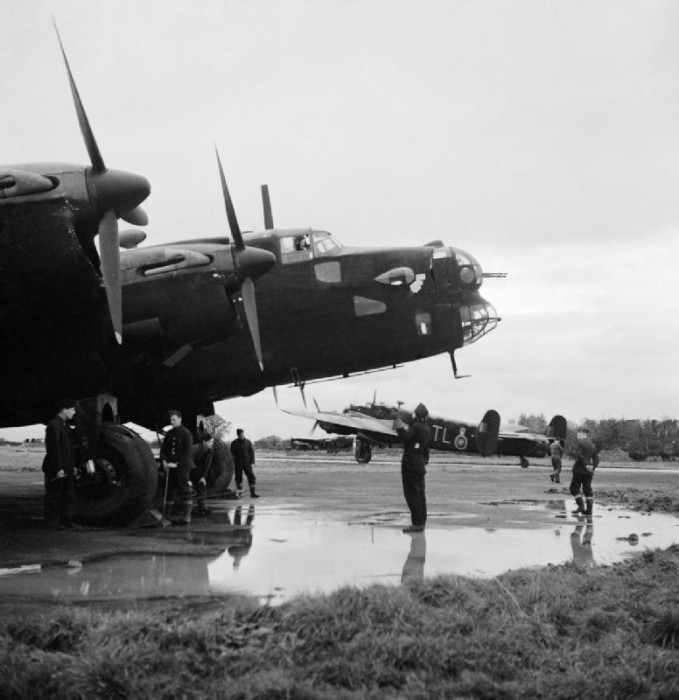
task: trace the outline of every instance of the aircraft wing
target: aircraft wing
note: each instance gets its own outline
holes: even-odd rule
[[[326,431],[345,435],[349,434],[368,433],[392,437],[397,437],[397,433],[391,426],[391,421],[377,419],[357,412],[338,413],[334,412],[306,412],[284,411],[289,414],[309,419],[315,421]]]

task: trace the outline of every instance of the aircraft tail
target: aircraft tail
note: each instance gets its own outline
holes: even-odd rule
[[[567,420],[561,415],[555,415],[551,420],[546,431],[546,436],[550,438],[555,438],[562,441],[566,439],[567,433]]]
[[[500,424],[500,414],[496,411],[492,409],[487,411],[478,427],[476,435],[477,446],[480,454],[485,457],[494,455],[497,449]]]

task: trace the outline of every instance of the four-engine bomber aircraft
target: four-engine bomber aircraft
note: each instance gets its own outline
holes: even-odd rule
[[[454,351],[480,339],[497,325],[496,310],[478,293],[485,275],[473,256],[437,241],[418,247],[360,249],[343,246],[329,232],[315,229],[275,229],[265,199],[265,230],[242,235],[219,162],[219,168],[231,237],[204,238],[139,248],[146,235],[140,231],[118,232],[118,218],[143,227],[147,218],[139,206],[151,192],[146,178],[107,168],[96,141],[62,48],[78,119],[90,160],[90,166],[46,163],[0,167],[0,428],[46,422],[54,413],[58,397],[78,398],[83,441],[80,460],[92,459],[96,469],[83,470],[78,479],[77,516],[82,523],[127,522],[145,510],[156,490],[156,466],[148,447],[136,433],[119,424],[130,421],[152,429],[165,424],[168,408],[181,408],[187,425],[194,426],[196,416],[213,414],[215,400],[255,394],[266,387],[370,371],[448,352],[455,368]]]
[[[567,422],[563,416],[555,415],[550,422],[544,435],[532,433],[527,427],[513,424],[501,425],[499,413],[492,409],[487,411],[478,426],[468,422],[432,416],[426,418],[431,430],[431,449],[451,452],[480,454],[485,457],[497,454],[519,456],[522,467],[528,467],[528,456],[542,457],[548,454],[549,442],[554,439],[565,440],[567,431]],[[384,446],[400,444],[401,440],[392,426],[394,412],[398,411],[400,418],[406,422],[411,422],[411,412],[401,409],[402,401],[396,406],[373,402],[362,405],[351,405],[340,412],[323,412],[316,406],[318,412],[285,412],[315,421],[314,427],[319,426],[328,433],[343,435],[355,435],[354,455],[357,463],[369,463],[372,456],[372,446]]]

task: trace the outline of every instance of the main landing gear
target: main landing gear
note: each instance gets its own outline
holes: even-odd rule
[[[372,452],[370,444],[359,438],[355,438],[353,450],[356,461],[360,464],[368,464],[371,460],[372,456]]]
[[[94,398],[81,401],[76,417],[79,446],[79,466],[76,478],[76,496],[74,520],[83,525],[106,525],[125,526],[149,510],[157,488],[158,468],[150,447],[136,432],[117,423],[117,401],[112,395],[102,394]]]

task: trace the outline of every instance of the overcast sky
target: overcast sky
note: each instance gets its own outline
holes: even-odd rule
[[[507,280],[486,280],[482,292],[504,319],[495,332],[457,354],[460,371],[473,377],[454,382],[447,354],[392,371],[308,387],[325,411],[372,399],[426,403],[432,412],[476,421],[491,406],[507,420],[522,413],[563,413],[568,419],[677,416],[679,280],[679,3],[617,0],[595,2],[478,0],[361,0],[212,1],[200,0],[0,0],[0,60],[3,67],[0,162],[61,161],[87,163],[50,15],[56,18],[78,85],[106,164],[148,176],[154,190],[147,202],[149,244],[228,233],[212,143],[217,142],[242,228],[262,228],[259,184],[270,184],[276,226],[312,226],[332,231],[341,242],[353,245],[417,245],[438,238],[472,253],[487,271],[506,271]],[[278,412],[270,392],[218,404],[218,412],[252,436],[307,436],[312,425]],[[302,409],[297,390],[280,389],[283,407]]]

